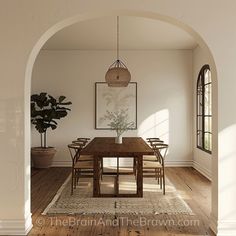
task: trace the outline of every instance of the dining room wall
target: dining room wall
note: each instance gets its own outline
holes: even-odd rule
[[[198,75],[200,71],[201,67],[207,64],[212,68],[213,67],[213,63],[208,53],[200,47],[198,45],[193,51],[193,125],[193,165],[195,169],[196,169],[209,179],[211,180],[212,172],[212,155],[198,148],[197,149],[196,130],[196,91]],[[212,101],[215,102],[215,99]]]
[[[192,166],[193,160],[192,142],[193,118],[193,110],[192,106],[193,102],[192,90],[193,86],[192,79],[193,75],[192,50],[155,50],[153,51],[121,51],[121,57],[130,70],[132,77],[132,81],[137,82],[138,87],[137,108],[138,129],[134,131],[128,131],[124,136],[160,137],[166,141],[170,146],[166,161],[166,165],[173,166]],[[58,150],[53,163],[54,166],[67,166],[71,165],[69,153],[67,149],[67,144],[77,137],[115,136],[115,132],[103,130],[95,130],[94,126],[95,112],[95,82],[104,81],[104,76],[109,66],[115,59],[115,52],[111,51],[47,50],[42,50],[37,59],[33,70],[32,83],[32,93],[47,92],[54,96],[65,95],[68,100],[72,101],[71,111],[67,117],[59,121],[59,125],[56,130],[48,132],[48,146],[55,146]],[[32,138],[31,142],[32,146],[36,146],[40,144],[40,137],[32,126]]]

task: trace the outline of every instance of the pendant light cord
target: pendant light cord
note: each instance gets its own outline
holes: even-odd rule
[[[119,62],[119,16],[117,16],[117,59]]]

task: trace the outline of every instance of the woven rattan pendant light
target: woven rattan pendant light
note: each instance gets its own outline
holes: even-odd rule
[[[108,86],[113,87],[127,87],[131,79],[131,75],[128,69],[125,65],[119,58],[119,16],[117,16],[117,60],[112,64],[111,65],[106,73],[105,77],[106,83],[107,81]]]

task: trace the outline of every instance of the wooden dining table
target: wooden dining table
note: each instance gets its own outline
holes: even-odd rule
[[[82,155],[93,155],[94,159],[94,164],[93,187],[93,197],[143,197],[143,155],[153,155],[153,151],[149,145],[140,137],[123,137],[123,141],[122,144],[117,144],[114,137],[95,137],[81,152]],[[116,180],[115,189],[115,194],[109,194],[101,193],[100,189],[99,172],[100,165],[99,164],[100,160],[105,157],[114,158],[120,158],[118,157],[127,158],[134,158],[136,161],[137,178],[136,176],[137,189],[135,194],[130,193],[128,194],[119,194],[119,176],[117,176]],[[119,175],[119,171],[118,170],[117,175]]]

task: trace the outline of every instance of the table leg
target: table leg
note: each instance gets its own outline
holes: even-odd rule
[[[137,156],[136,158],[137,160],[136,164],[137,162],[137,167],[136,165],[137,171],[137,196],[139,197],[143,197],[143,156],[141,155],[142,156]]]
[[[117,171],[115,179],[115,195],[118,196],[119,194],[119,157],[117,157]]]
[[[99,156],[95,155],[94,156],[94,167],[93,182],[93,197],[99,197],[100,193],[100,188],[99,177],[100,179],[99,172],[99,167],[100,169],[99,162]]]

